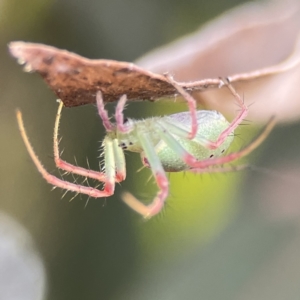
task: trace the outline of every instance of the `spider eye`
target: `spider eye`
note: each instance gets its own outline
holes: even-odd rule
[[[127,147],[126,143],[123,142],[118,145],[118,146],[122,148],[123,149],[127,149]]]

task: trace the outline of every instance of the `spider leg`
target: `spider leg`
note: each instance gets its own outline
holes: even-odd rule
[[[254,141],[238,152],[234,152],[224,156],[220,157],[207,159],[199,161],[192,155],[185,150],[172,135],[171,133],[166,130],[162,130],[158,131],[160,136],[170,148],[178,154],[178,156],[182,158],[184,162],[188,165],[193,169],[204,169],[214,165],[220,165],[234,161],[247,155],[255,149],[264,141],[271,131],[275,125],[276,121],[275,117],[272,117],[264,129],[258,137]],[[162,122],[158,124],[164,129]]]
[[[233,87],[230,83],[228,79],[227,78],[227,82],[225,84],[233,95],[237,101],[237,102],[241,109],[237,116],[234,119],[226,129],[221,133],[216,141],[208,141],[207,147],[211,149],[216,149],[224,142],[228,135],[234,131],[248,114],[248,108],[240,96]]]
[[[23,124],[22,115],[20,111],[17,111],[17,119],[20,132],[24,142],[29,154],[32,159],[38,170],[46,181],[56,187],[60,187],[60,188],[78,193],[85,194],[91,197],[97,198],[100,197],[106,197],[112,195],[114,191],[115,185],[115,166],[114,159],[113,142],[110,138],[105,141],[105,155],[107,155],[106,162],[106,178],[104,186],[104,190],[100,190],[78,184],[71,183],[67,181],[60,179],[46,171],[36,155],[30,143]]]
[[[92,170],[73,165],[61,159],[60,156],[59,146],[58,133],[59,126],[63,104],[64,102],[60,101],[55,121],[53,141],[54,159],[56,166],[61,169],[78,175],[97,180],[104,183],[107,179],[107,175],[105,173]],[[119,182],[125,179],[126,173],[125,167],[118,164],[116,170],[116,182]],[[117,155],[116,158],[122,156],[121,153],[118,157]],[[115,149],[115,145],[113,148]]]
[[[150,205],[146,205],[142,203],[130,193],[126,192],[122,194],[122,199],[127,205],[138,213],[142,215],[146,218],[150,218],[160,212],[168,195],[169,187],[169,183],[165,172],[157,155],[150,139],[147,133],[142,132],[138,132],[138,136],[141,144],[145,152],[145,154],[149,163],[159,189],[158,193]]]
[[[126,167],[125,158],[123,150],[118,144],[118,140],[114,138],[113,143],[113,149],[115,168],[115,181],[118,182],[124,181],[126,177]],[[106,157],[106,152],[105,155],[105,161],[107,160]]]
[[[196,111],[197,107],[196,108],[197,103],[196,100],[193,98],[191,94],[190,94],[183,88],[179,85],[177,83],[172,77],[170,74],[165,74],[165,76],[169,83],[177,90],[179,94],[181,94],[186,101],[187,101],[188,105],[191,115],[191,130],[186,137],[189,139],[192,139],[196,136],[198,128],[197,118],[196,114],[197,110]]]
[[[108,113],[105,107],[101,91],[98,91],[96,95],[96,100],[98,111],[98,113],[101,119],[102,119],[103,125],[106,130],[107,131],[111,131],[113,128],[113,126],[108,115]]]
[[[131,130],[131,126],[128,126],[128,124],[124,124],[124,117],[123,110],[124,110],[127,99],[127,95],[123,95],[119,100],[116,107],[115,115],[116,125],[119,132],[125,133],[129,132]]]
[[[237,102],[241,109],[239,113],[225,130],[221,133],[216,141],[212,141],[206,140],[203,145],[210,149],[216,149],[224,142],[228,135],[234,131],[248,114],[248,108],[244,102],[227,79],[227,82],[224,82],[224,85],[226,85],[237,101]],[[177,90],[188,102],[190,107],[190,102],[196,104],[196,100],[185,90],[174,81],[174,80],[167,77],[169,81]],[[194,129],[194,115],[196,124],[197,122],[196,111],[196,105],[194,110],[191,106],[190,108],[192,119],[192,129],[190,133],[184,130],[177,128],[178,134],[181,136],[190,138],[194,138],[196,136],[191,137],[191,133]],[[196,129],[197,131],[197,126]]]

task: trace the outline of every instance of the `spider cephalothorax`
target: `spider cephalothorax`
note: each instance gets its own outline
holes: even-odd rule
[[[241,108],[235,119],[230,123],[219,112],[213,111],[206,111],[184,112],[162,117],[156,117],[139,120],[128,119],[124,122],[123,112],[127,97],[123,95],[116,106],[115,123],[111,123],[104,105],[101,92],[97,92],[97,103],[98,111],[107,132],[102,144],[103,148],[104,166],[103,171],[94,171],[69,164],[60,158],[58,146],[58,128],[63,104],[60,102],[54,129],[54,155],[56,166],[68,172],[97,180],[104,183],[103,190],[68,182],[48,173],[42,165],[35,154],[26,134],[20,111],[17,114],[20,130],[27,149],[36,166],[47,182],[55,186],[78,193],[86,194],[96,198],[112,196],[116,183],[124,180],[126,176],[126,169],[124,151],[140,152],[143,164],[151,169],[159,189],[158,193],[150,205],[145,205],[129,193],[123,193],[122,198],[124,202],[137,212],[147,218],[151,217],[160,212],[169,193],[169,182],[165,172],[175,172],[187,170],[198,173],[209,172],[216,172],[217,168],[211,169],[212,166],[219,166],[233,161],[246,155],[255,149],[265,138],[276,122],[273,117],[260,136],[253,142],[240,151],[223,156],[233,139],[233,131],[247,115],[247,108],[240,97],[228,82],[228,87]],[[194,100],[181,87],[177,91],[185,97],[189,97],[189,103]],[[193,119],[197,121],[195,134],[190,134],[195,129]],[[220,168],[220,171],[229,170],[229,168]]]

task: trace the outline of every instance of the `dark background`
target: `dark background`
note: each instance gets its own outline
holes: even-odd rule
[[[148,1],[94,0],[76,1],[2,0],[0,16],[0,133],[1,137],[0,210],[18,223],[31,237],[33,253],[37,254],[45,271],[36,283],[43,291],[38,299],[204,299],[300,299],[300,228],[298,220],[300,216],[299,187],[300,180],[299,123],[278,127],[260,149],[251,156],[251,163],[267,169],[267,173],[248,171],[239,173],[204,175],[170,174],[171,192],[166,209],[160,216],[145,222],[120,201],[119,192],[127,189],[142,199],[149,200],[155,195],[156,189],[148,170],[136,173],[141,166],[139,155],[126,154],[128,175],[127,180],[116,188],[116,195],[105,199],[87,201],[86,196],[78,196],[70,203],[73,194],[69,193],[60,200],[63,194],[61,190],[53,190],[40,176],[26,151],[17,128],[14,109],[21,108],[29,136],[36,152],[46,168],[59,176],[52,161],[52,132],[57,106],[54,95],[37,75],[25,74],[8,53],[6,45],[9,41],[18,40],[44,43],[72,51],[87,57],[133,61],[148,51],[196,29],[203,23],[242,1],[187,1],[156,0]],[[61,147],[65,148],[64,159],[71,162],[87,167],[86,157],[92,169],[98,169],[99,145],[105,133],[93,105],[64,110],[60,132],[62,138]],[[183,105],[162,101],[158,103],[131,103],[126,111],[129,116],[137,118],[168,113],[185,109]],[[257,128],[253,124],[242,130],[233,147],[238,148],[250,141]],[[114,105],[108,105],[112,112]]]

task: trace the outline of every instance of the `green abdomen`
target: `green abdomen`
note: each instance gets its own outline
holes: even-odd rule
[[[232,132],[219,148],[212,150],[207,148],[203,145],[205,140],[216,141],[222,132],[229,126],[229,122],[219,113],[214,111],[197,111],[198,131],[196,137],[192,140],[181,138],[171,133],[173,136],[185,150],[191,154],[200,161],[223,155],[230,145],[234,137]],[[170,172],[176,172],[190,169],[191,167],[185,164],[183,160],[179,157],[175,151],[166,145],[164,141],[160,141],[155,148],[156,152],[160,159],[165,171]],[[190,124],[190,112],[172,115],[168,117],[166,121],[172,123],[185,129],[189,132]],[[178,118],[180,118],[180,122],[178,122]]]

